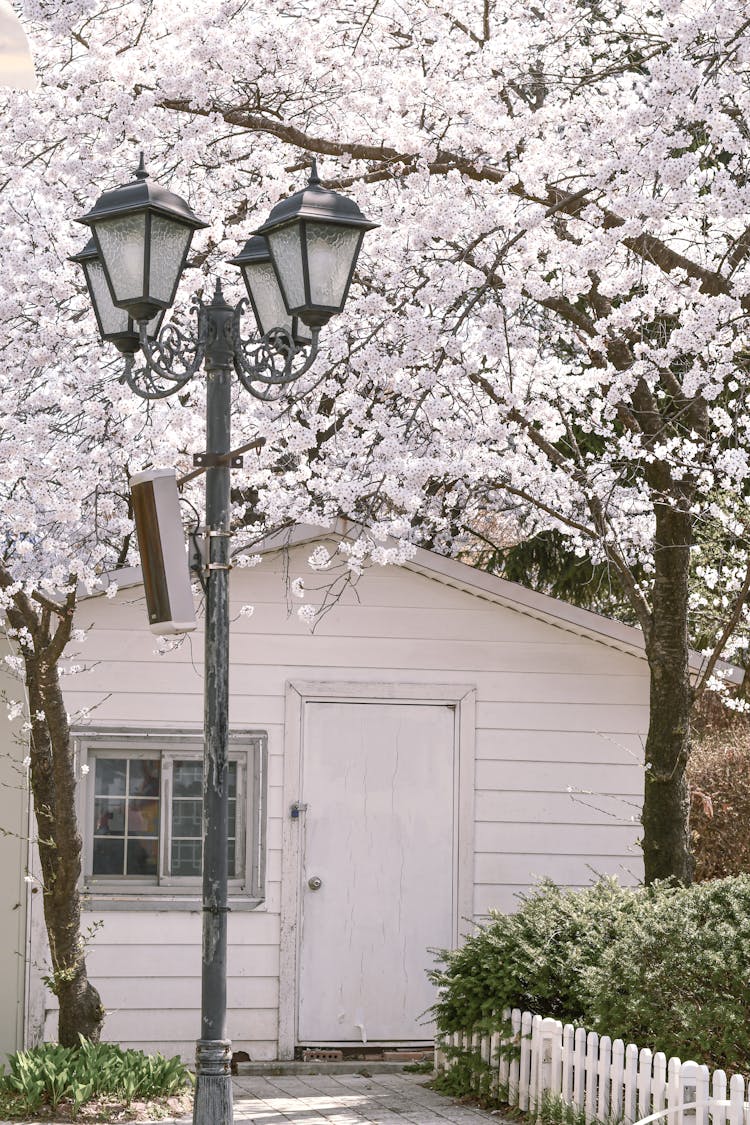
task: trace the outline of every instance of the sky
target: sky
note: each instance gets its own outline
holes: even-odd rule
[[[37,84],[28,41],[19,21],[8,0],[0,0],[0,86],[11,87],[17,89],[28,89],[35,88]]]

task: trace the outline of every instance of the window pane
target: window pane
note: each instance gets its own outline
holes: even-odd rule
[[[131,759],[129,775],[129,794],[136,796],[158,796],[160,780],[160,762],[155,759]]]
[[[104,758],[96,757],[95,762],[95,795],[114,795],[125,794],[126,784],[127,761],[123,759]]]
[[[202,834],[202,800],[193,798],[179,798],[173,801],[172,824],[173,837],[189,837],[200,838]]]
[[[159,799],[151,799],[131,798],[128,803],[128,836],[157,836],[159,831]]]
[[[175,761],[173,770],[171,874],[175,876],[188,876],[199,877],[202,872],[202,808],[202,784],[203,772],[202,761],[197,760]],[[228,848],[228,864],[230,877],[236,877],[235,862],[235,843],[237,816],[237,762],[229,762],[228,767],[228,834],[230,838]]]
[[[202,784],[203,766],[201,760],[174,762],[173,779],[173,789],[175,797],[197,797],[202,798]]]
[[[125,799],[96,798],[94,804],[94,817],[95,835],[124,835],[125,829]]]
[[[124,875],[124,855],[125,843],[123,839],[100,837],[94,840],[93,847],[93,859],[92,874],[97,875]]]
[[[112,282],[116,301],[124,302],[142,299],[144,291],[144,257],[146,224],[145,215],[141,214],[128,214],[101,222],[97,224],[97,235],[100,246],[100,250]]]
[[[140,875],[153,876],[157,874],[158,852],[158,839],[128,839],[127,846],[127,875]]]
[[[202,867],[201,861],[202,845],[200,840],[173,840],[171,853],[172,859],[172,874],[176,876],[200,876]]]
[[[160,757],[100,757],[94,757],[94,785],[93,830],[94,840],[92,875],[156,877],[158,871],[158,840],[160,824]]]

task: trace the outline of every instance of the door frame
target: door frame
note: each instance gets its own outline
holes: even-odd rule
[[[278,1055],[280,1060],[293,1060],[297,1039],[298,989],[299,982],[300,838],[301,817],[292,818],[292,808],[301,798],[304,710],[307,702],[435,704],[454,707],[453,884],[454,916],[452,920],[452,945],[458,946],[461,924],[473,918],[474,832],[474,789],[476,722],[476,690],[474,685],[434,683],[427,684],[341,681],[288,681],[286,685],[285,715],[282,854],[280,926],[279,1032]]]

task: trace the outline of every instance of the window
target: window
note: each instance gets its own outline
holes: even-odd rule
[[[168,734],[87,734],[79,737],[77,747],[86,784],[82,786],[80,817],[85,827],[84,863],[86,891],[92,896],[123,901],[158,897],[195,899],[200,897],[202,862],[202,788],[203,754],[202,735],[193,732]],[[229,894],[257,902],[261,899],[264,850],[263,805],[265,778],[265,736],[255,732],[231,734],[229,757],[229,827],[228,850]]]

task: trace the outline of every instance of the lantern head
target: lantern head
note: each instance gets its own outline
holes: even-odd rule
[[[101,338],[105,341],[113,343],[123,354],[135,354],[140,348],[138,327],[126,310],[119,307],[114,304],[94,240],[92,237],[80,253],[71,256],[69,260],[81,265],[83,270]],[[157,334],[164,316],[164,310],[159,310],[146,327],[148,335],[151,339]]]
[[[365,232],[379,225],[366,220],[355,201],[321,186],[314,160],[308,187],[275,205],[265,223],[254,234],[266,238],[286,310],[290,317],[296,316],[309,327],[320,327],[343,308]]]
[[[296,316],[292,316],[287,312],[266,240],[263,236],[254,235],[246,243],[239,255],[229,261],[240,267],[259,331],[264,336],[279,328],[284,329],[292,338],[296,344],[305,345],[311,342],[311,332]]]
[[[126,311],[135,321],[150,320],[161,310],[167,309],[173,302],[194,231],[208,225],[198,219],[185,201],[149,179],[142,159],[132,181],[102,194],[89,212],[77,220],[90,227],[113,303]]]

